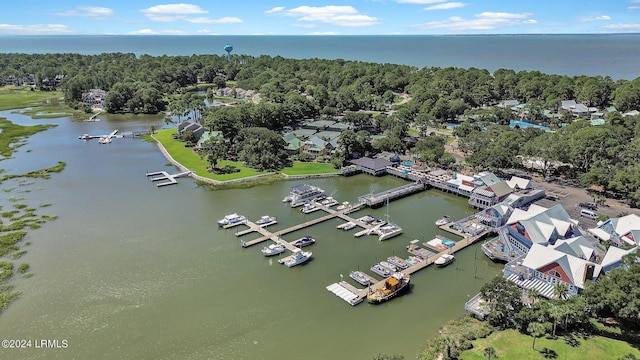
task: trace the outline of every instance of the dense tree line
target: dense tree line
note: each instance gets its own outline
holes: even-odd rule
[[[584,185],[601,185],[608,191],[624,195],[632,200],[640,198],[638,117],[622,117],[616,113],[609,114],[605,125],[596,127],[575,119],[569,112],[549,119],[542,116],[544,110],[558,113],[560,101],[570,99],[600,108],[613,104],[621,112],[640,108],[640,79],[615,81],[603,76],[560,76],[531,71],[496,70],[493,74],[481,69],[427,67],[419,69],[411,66],[338,60],[307,59],[299,60],[279,57],[234,55],[231,62],[219,55],[163,56],[158,57],[120,53],[107,53],[98,55],[56,54],[0,54],[0,78],[35,74],[36,84],[60,74],[64,75],[62,86],[67,102],[79,101],[83,92],[91,88],[108,90],[107,111],[155,113],[166,109],[174,116],[197,119],[204,117],[207,128],[221,131],[232,144],[242,129],[257,127],[278,131],[304,118],[341,115],[358,130],[375,128],[387,135],[365,147],[351,146],[352,152],[343,151],[334,159],[339,163],[357,154],[381,151],[403,152],[413,145],[403,141],[410,126],[422,130],[463,116],[468,121],[455,130],[460,139],[460,149],[470,154],[469,165],[495,170],[522,166],[522,158],[534,156],[546,165],[543,171],[550,170],[552,162],[564,164],[560,171],[566,176],[579,179]],[[204,108],[201,96],[184,91],[200,82],[206,82],[218,87],[229,85],[257,91],[262,99],[258,104],[249,103],[233,107]],[[412,151],[430,165],[450,166],[454,160],[443,151],[443,139],[424,139]],[[511,129],[505,126],[516,115],[560,130],[553,133],[545,133],[532,129]],[[520,114],[514,115],[510,110],[492,106],[505,99],[515,99],[528,105]],[[343,142],[361,144],[362,134],[355,141],[349,133]]]

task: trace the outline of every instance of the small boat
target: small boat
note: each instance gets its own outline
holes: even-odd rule
[[[434,261],[434,264],[439,267],[443,267],[449,264],[455,260],[455,258],[453,254],[444,254]]]
[[[364,286],[367,286],[371,284],[371,282],[368,276],[362,272],[360,271],[351,271],[349,275],[351,278],[360,284]]]
[[[296,250],[293,255],[288,258],[284,263],[287,267],[291,267],[304,263],[310,259],[313,253],[309,252],[304,252],[300,250]]]
[[[344,202],[336,208],[339,212],[339,210],[343,210],[347,208],[350,204],[348,201],[346,201]]]
[[[362,217],[357,219],[358,220],[364,223],[370,223],[376,219],[370,215],[366,215]]]
[[[227,215],[221,219],[217,221],[218,226],[222,227],[225,226],[229,225],[242,223],[246,222],[246,218],[243,216],[236,213],[232,213]]]
[[[403,270],[409,267],[411,265],[408,263],[403,259],[397,256],[390,256],[392,257],[388,257],[387,261],[392,264],[396,266],[398,268]]]
[[[338,203],[339,202],[332,197],[327,197],[327,198],[321,201],[320,203],[325,206],[327,207],[331,207],[337,205]]]
[[[374,264],[370,269],[372,272],[382,277],[386,277],[390,276],[391,272],[386,268],[382,266],[379,264]]]
[[[257,225],[260,227],[266,227],[277,223],[277,221],[276,217],[265,215],[266,216],[262,216],[259,220],[256,221],[256,225]]]
[[[341,225],[341,229],[346,231],[349,230],[350,230],[356,227],[356,224],[353,222],[349,221]]]
[[[272,256],[277,255],[283,253],[286,249],[284,245],[280,244],[272,244],[266,247],[265,247],[261,250],[264,256]]]
[[[367,298],[368,303],[379,304],[389,300],[409,288],[410,280],[410,276],[399,272],[397,272],[385,279],[383,283],[379,287],[370,289]]]
[[[305,235],[305,236],[293,242],[292,245],[298,247],[303,247],[311,245],[315,243],[315,239],[314,239],[309,235]]]
[[[310,203],[306,203],[301,210],[301,212],[307,214],[320,209],[314,205]]]
[[[93,138],[88,134],[84,134],[80,136],[79,135],[79,139],[84,140],[89,140]]]
[[[107,144],[111,143],[111,138],[106,136],[103,136],[102,138],[101,136],[98,142],[101,144]]]
[[[284,203],[289,202],[293,199],[292,198],[289,194],[289,196],[285,196],[282,201]]]
[[[397,272],[398,270],[396,266],[386,261],[381,261],[379,264],[384,267],[388,269],[392,272]]]
[[[451,222],[451,218],[447,215],[444,215],[442,218],[438,219],[435,223],[436,226],[440,226],[445,225]]]
[[[389,239],[402,233],[403,231],[404,230],[400,227],[394,224],[389,224],[385,225],[378,228],[377,232],[379,233],[379,240],[381,241]]]
[[[371,226],[381,226],[387,223],[385,221],[381,219],[374,218],[370,223]]]

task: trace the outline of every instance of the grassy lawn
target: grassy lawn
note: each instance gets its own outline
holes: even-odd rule
[[[296,175],[319,174],[323,174],[338,173],[338,170],[335,169],[332,164],[321,163],[305,162],[294,162],[293,166],[283,169],[282,172],[287,175]]]
[[[407,133],[409,136],[413,136],[418,137],[419,135],[419,130],[413,128],[409,128]]]
[[[251,168],[244,167],[242,162],[225,160],[218,161],[218,167],[223,167],[229,165],[235,166],[240,172],[228,174],[215,174],[207,171],[209,164],[190,148],[184,147],[184,143],[173,139],[172,135],[176,133],[177,129],[160,129],[154,136],[167,150],[175,160],[187,168],[196,172],[197,175],[208,178],[220,181],[226,181],[266,174]],[[331,164],[295,162],[293,166],[285,169],[282,172],[288,175],[296,175],[317,174],[338,173]]]
[[[495,349],[499,359],[542,359],[549,358],[582,360],[587,358],[592,359],[616,359],[628,353],[640,358],[640,351],[625,342],[598,336],[591,336],[587,339],[575,337],[570,341],[562,336],[554,340],[543,337],[536,340],[535,349],[532,349],[533,337],[521,334],[514,330],[507,330],[495,332],[486,338],[473,341],[473,348],[462,353],[459,359],[470,360],[485,360],[484,349],[491,346]]]
[[[241,162],[222,160],[218,162],[218,167],[223,167],[227,165],[232,165],[241,170],[235,173],[218,175],[207,171],[209,165],[205,159],[201,159],[199,155],[194,152],[192,148],[184,147],[184,143],[173,139],[172,135],[176,133],[177,129],[173,129],[167,129],[159,130],[154,136],[162,144],[175,160],[187,168],[194,171],[200,176],[220,181],[224,181],[248,177],[263,174],[265,172],[259,172],[253,169],[244,167]]]

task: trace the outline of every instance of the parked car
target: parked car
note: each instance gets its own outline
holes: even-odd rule
[[[557,178],[554,176],[548,176],[543,179],[547,182],[552,182],[556,180]]]
[[[544,197],[548,200],[556,201],[560,199],[559,198],[557,195],[553,194],[548,194]]]
[[[597,204],[593,202],[583,202],[579,203],[579,206],[585,208],[592,210],[597,210]]]

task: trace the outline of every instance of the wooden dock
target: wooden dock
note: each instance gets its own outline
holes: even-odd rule
[[[176,178],[190,175],[194,172],[189,170],[184,172],[174,174],[170,174],[165,171],[150,172],[145,175],[152,178],[149,179],[153,182],[164,180],[168,180],[163,182],[157,182],[156,185],[158,187],[177,184]]]
[[[412,265],[406,269],[399,271],[406,275],[410,275],[431,265],[441,256],[445,254],[453,254],[475,243],[485,236],[486,232],[472,237],[467,237],[459,241],[452,247],[448,249],[432,255],[414,265]],[[344,281],[330,285],[334,291],[329,290],[335,293],[336,285],[343,287],[357,296],[357,298],[350,297],[344,300],[353,305],[355,305],[363,301],[366,297],[370,288],[376,288],[383,285],[384,279],[372,284],[366,288],[357,288],[351,285],[345,286]]]
[[[421,182],[415,182],[415,183],[403,185],[386,191],[375,194],[371,194],[365,195],[359,197],[359,202],[373,208],[382,206],[384,204],[389,201],[399,198],[421,191],[425,190],[425,184]]]

